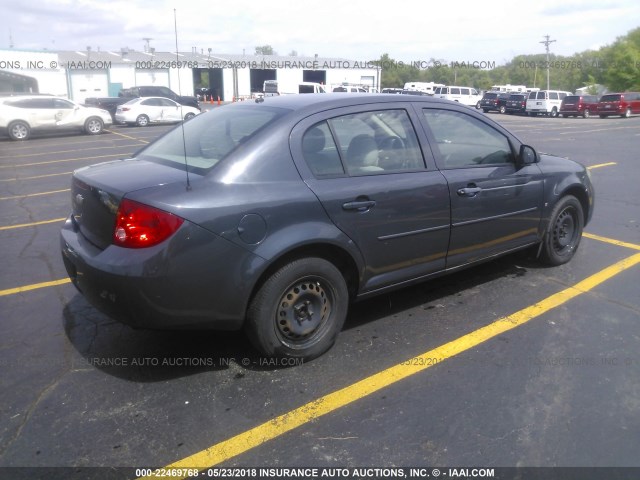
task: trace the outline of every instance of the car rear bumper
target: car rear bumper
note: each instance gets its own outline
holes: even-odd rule
[[[245,317],[247,293],[252,287],[250,280],[264,261],[259,257],[228,241],[187,221],[169,240],[153,247],[142,249],[129,249],[112,245],[102,250],[90,243],[80,232],[73,218],[69,216],[61,231],[61,251],[64,264],[72,283],[92,305],[112,318],[136,328],[164,329],[204,329],[233,330],[241,328]]]

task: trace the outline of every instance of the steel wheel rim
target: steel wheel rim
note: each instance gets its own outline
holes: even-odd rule
[[[308,277],[292,283],[285,291],[278,303],[275,316],[276,332],[283,342],[293,346],[307,344],[320,334],[327,325],[332,312],[335,298],[332,289],[326,285],[322,278],[316,277]]]
[[[575,210],[572,208],[565,208],[559,215],[555,223],[553,230],[553,237],[552,241],[554,250],[559,254],[564,254],[570,252],[574,247],[578,231],[577,225],[578,223]]]

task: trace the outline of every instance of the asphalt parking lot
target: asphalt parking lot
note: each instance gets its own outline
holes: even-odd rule
[[[133,467],[127,471],[95,470],[110,478],[132,478],[145,473],[138,469],[164,467],[504,467],[639,467],[640,409],[640,201],[636,193],[640,170],[640,116],[627,119],[556,119],[487,114],[540,151],[573,158],[590,167],[596,191],[596,210],[576,256],[568,265],[546,269],[524,254],[517,254],[450,276],[355,304],[333,350],[310,363],[275,361],[260,357],[240,333],[136,331],[114,322],[88,305],[68,281],[59,252],[58,232],[70,208],[69,179],[75,168],[130,155],[172,127],[130,128],[115,126],[102,135],[39,136],[22,143],[0,137],[0,235],[4,268],[0,281],[0,478],[53,478],[50,469],[21,470],[6,467],[70,467],[57,472],[69,479],[82,467]]]

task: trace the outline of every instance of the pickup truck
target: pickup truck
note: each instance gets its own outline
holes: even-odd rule
[[[117,107],[127,102],[133,98],[144,97],[163,97],[171,99],[178,103],[196,108],[200,110],[199,104],[197,98],[193,96],[181,96],[166,87],[160,86],[140,86],[121,90],[118,97],[92,97],[85,99],[84,105],[88,106],[100,108],[108,111],[111,115],[114,123]]]

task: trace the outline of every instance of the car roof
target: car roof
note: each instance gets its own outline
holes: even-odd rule
[[[268,97],[259,100],[259,102],[242,102],[238,104],[257,103],[263,105],[289,109],[293,110],[310,109],[321,111],[327,109],[377,103],[391,103],[406,102],[430,104],[445,104],[450,105],[451,103],[441,99],[436,99],[430,96],[402,96],[383,94],[373,94],[363,95],[359,93],[347,93],[337,96],[325,93],[317,93],[313,94],[293,94]]]

